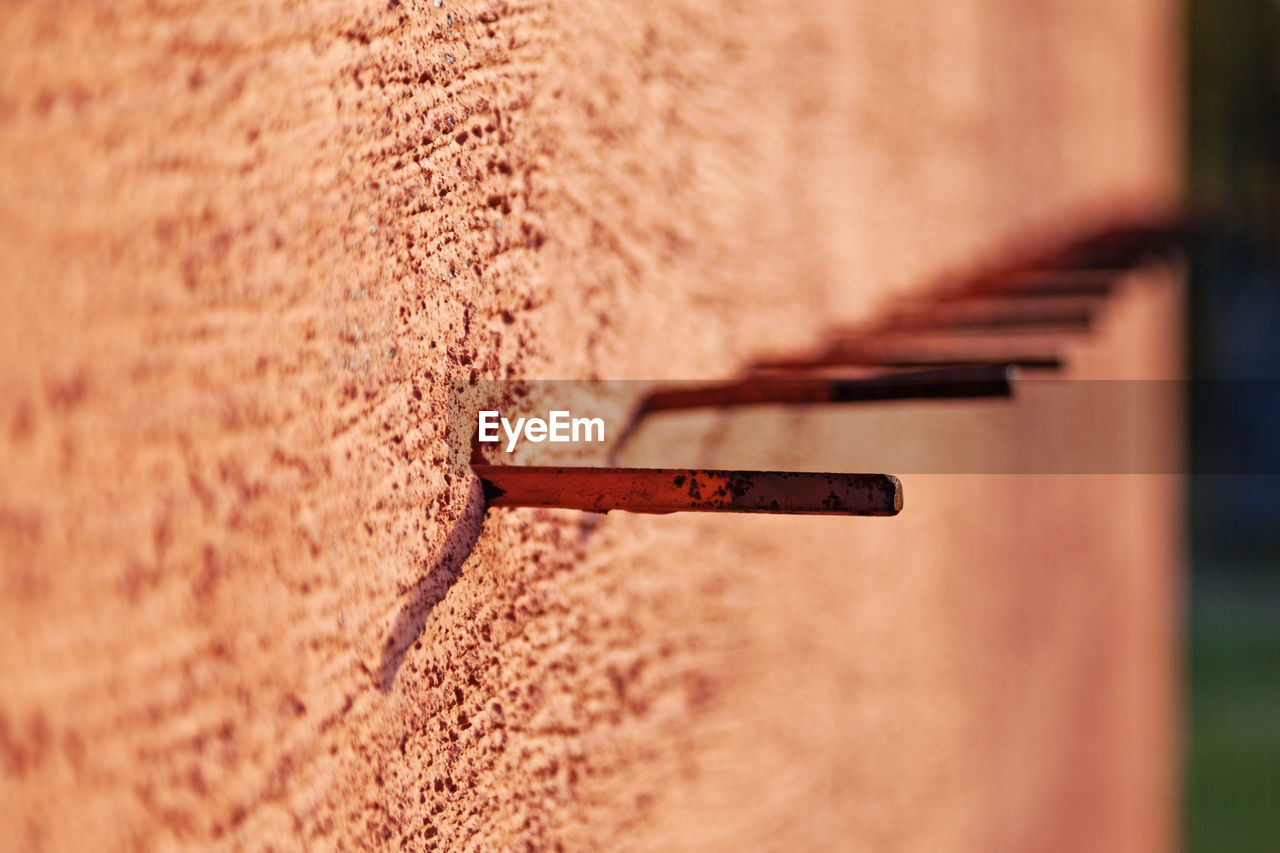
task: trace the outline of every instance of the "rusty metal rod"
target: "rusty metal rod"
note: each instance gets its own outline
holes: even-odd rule
[[[1053,270],[1031,270],[1007,275],[991,283],[990,291],[1004,296],[1021,297],[1087,296],[1106,297],[1113,293],[1126,273],[1125,269],[1095,269]]]
[[[1152,258],[1163,256],[1203,232],[1204,223],[1182,216],[1163,216],[1155,219],[1095,229],[1053,246],[1042,246],[1006,263],[971,272],[964,280],[938,289],[935,297],[941,301],[966,298],[979,293],[1017,293],[1021,295],[1109,295],[1128,272]]]
[[[1061,250],[1055,266],[1074,269],[1099,269],[1107,267],[1131,268],[1150,256],[1163,255],[1195,236],[1198,229],[1191,221],[1165,220],[1114,226],[1077,239]]]
[[[655,412],[716,407],[731,407],[768,404],[807,405],[922,399],[938,399],[1011,397],[1016,369],[1010,365],[997,364],[900,371],[859,378],[792,377],[746,379],[716,384],[660,389],[650,393],[641,401],[636,417]]]
[[[556,507],[596,512],[622,511],[659,514],[678,512],[722,512],[806,515],[894,516],[902,509],[902,485],[893,475],[762,471],[579,467],[472,465],[472,469],[480,479],[487,506]]]
[[[1081,297],[1105,298],[1115,291],[1126,271],[1121,269],[1038,269],[1011,271],[979,278],[960,286],[933,293],[933,298],[940,303],[964,301],[981,298],[1023,300]]]
[[[858,365],[902,368],[988,365],[1010,365],[1026,369],[1059,370],[1066,365],[1058,347],[1051,343],[1029,342],[991,337],[957,337],[938,339],[923,337],[896,340],[884,337],[837,340],[823,351],[812,355],[756,362],[755,369],[798,371]]]
[[[1100,306],[1096,299],[1080,296],[1020,298],[1012,294],[994,294],[985,297],[946,301],[906,309],[891,315],[878,326],[881,330],[895,332],[955,329],[960,330],[1011,329],[1048,330],[1066,332],[1087,332],[1092,328],[1094,316]]]

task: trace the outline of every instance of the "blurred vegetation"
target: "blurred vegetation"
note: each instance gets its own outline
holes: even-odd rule
[[[1190,725],[1187,755],[1187,848],[1191,851],[1280,851],[1280,475],[1259,473],[1248,476],[1194,476],[1191,485],[1193,576],[1190,628]],[[1280,0],[1187,0],[1189,77],[1188,178],[1192,205],[1212,220],[1212,235],[1193,252],[1190,306],[1190,367],[1193,378],[1280,379]],[[1231,413],[1209,404],[1193,385],[1191,436],[1194,471],[1214,470],[1214,448],[1234,448],[1244,458],[1257,460],[1257,472],[1274,471],[1280,448],[1280,409],[1274,393],[1257,394]]]
[[[1280,849],[1280,622],[1275,607],[1280,598],[1280,582],[1253,574],[1226,579],[1219,577],[1194,589],[1191,626],[1191,735],[1187,757],[1187,849],[1191,851],[1222,851],[1270,853]]]

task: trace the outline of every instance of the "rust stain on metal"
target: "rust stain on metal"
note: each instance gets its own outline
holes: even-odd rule
[[[656,390],[645,397],[639,408],[638,417],[654,412],[713,407],[731,407],[770,404],[809,405],[919,399],[1004,398],[1012,396],[1016,368],[1010,365],[996,364],[899,371],[857,378],[795,377],[758,378],[690,387],[676,387]]]
[[[472,465],[472,470],[480,478],[487,506],[555,507],[597,512],[622,511],[658,514],[677,512],[723,512],[803,515],[894,516],[902,509],[902,485],[895,476],[884,474],[867,474],[679,469]]]

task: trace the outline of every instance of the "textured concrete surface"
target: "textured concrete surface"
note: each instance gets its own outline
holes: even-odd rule
[[[1175,482],[1078,478],[914,478],[899,520],[594,516],[552,511],[480,511],[474,482],[446,470],[446,385],[474,377],[696,377],[725,375],[760,351],[801,347],[830,322],[868,317],[887,295],[1119,206],[1165,202],[1178,193],[1176,9],[1168,2],[592,2],[58,2],[18,0],[0,16],[0,849],[228,848],[1138,850],[1170,847]],[[1171,302],[1137,295],[1083,359],[1085,375],[1157,375],[1174,369]],[[1103,490],[1120,495],[1112,513],[1086,509]]]

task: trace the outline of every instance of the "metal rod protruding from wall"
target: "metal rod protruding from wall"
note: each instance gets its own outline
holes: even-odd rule
[[[481,481],[487,506],[564,508],[596,512],[617,510],[640,513],[705,512],[757,513],[797,515],[894,516],[902,509],[902,485],[893,475],[762,471],[580,467],[472,465],[473,470]]]
[[[942,301],[900,310],[890,315],[874,328],[888,332],[909,332],[939,330],[1029,330],[1082,333],[1092,330],[1094,317],[1100,307],[1098,298],[1086,296],[1032,296],[1013,294],[984,294],[962,299]]]
[[[1061,370],[1065,364],[1058,345],[1051,341],[1027,341],[985,336],[955,336],[943,338],[916,335],[907,337],[879,336],[835,339],[826,349],[814,354],[792,358],[760,361],[755,366],[757,370],[809,370],[856,365],[903,368],[924,367],[949,367],[987,365],[1012,365],[1020,368],[1050,370]]]
[[[929,399],[1007,398],[1012,396],[1017,367],[998,364],[901,371],[854,378],[799,377],[755,378],[705,385],[659,389],[648,394],[639,405],[637,418],[655,412],[717,407],[730,407],[773,404],[810,405]]]

